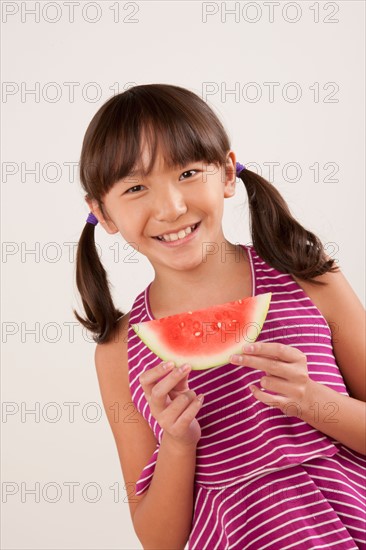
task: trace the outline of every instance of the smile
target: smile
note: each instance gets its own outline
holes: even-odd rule
[[[197,233],[198,233],[201,222],[188,227],[184,230],[182,230],[177,233],[165,234],[161,236],[153,237],[155,239],[165,247],[179,247],[187,243],[196,237]]]
[[[170,242],[176,241],[178,240],[182,240],[186,238],[186,236],[194,232],[197,228],[200,222],[197,223],[184,229],[179,231],[178,233],[174,233],[164,234],[160,236],[154,237],[155,238],[161,241]]]

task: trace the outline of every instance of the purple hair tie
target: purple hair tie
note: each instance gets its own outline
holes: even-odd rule
[[[236,176],[239,177],[239,175],[244,168],[245,170],[245,166],[241,164],[238,162],[236,162]]]
[[[90,212],[86,221],[88,223],[92,223],[90,224],[96,225],[98,224],[98,220],[94,215],[92,212]]]

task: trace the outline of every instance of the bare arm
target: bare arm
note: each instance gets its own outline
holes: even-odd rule
[[[328,284],[324,287],[318,288],[308,282],[297,280],[327,320],[331,330],[334,354],[349,393],[350,397],[341,394],[324,385],[311,381],[311,399],[308,407],[304,408],[303,418],[307,423],[352,449],[366,455],[366,345],[366,317],[364,307],[341,271],[322,275],[316,278]]]
[[[195,393],[188,388],[188,376],[190,368],[185,371],[181,368],[167,367],[163,363],[146,371],[139,378],[152,414],[164,431],[162,438],[153,478],[144,501],[139,505],[133,518],[136,531],[145,548],[158,549],[183,549],[188,539],[191,528],[193,505],[194,479],[196,462],[196,450],[201,431],[198,421],[195,417],[201,405]]]
[[[310,425],[352,449],[366,456],[366,403],[360,400],[339,393],[324,385],[311,380],[311,398],[307,406],[303,408],[301,418]]]
[[[133,517],[133,521],[136,533],[143,545],[145,550],[183,549],[188,539],[192,522],[193,504],[194,478],[196,459],[196,448],[178,449],[163,435],[152,481],[145,497],[138,506]]]
[[[355,399],[366,402],[366,312],[361,302],[342,272],[342,270],[334,273],[329,272],[315,278],[326,283],[326,286],[319,288],[308,282],[297,280],[298,283],[308,295],[328,322],[331,331],[332,343],[335,357],[349,393]]]
[[[151,412],[157,414],[159,424],[164,430],[152,480],[148,489],[141,495],[129,494],[128,502],[132,521],[137,536],[145,549],[183,549],[189,537],[192,519],[194,482],[197,443],[200,436],[200,427],[195,417],[201,405],[193,391],[189,390],[187,378],[188,372],[184,373],[175,368],[170,372],[163,369],[161,364],[140,376],[145,377],[144,388],[149,395],[149,403],[152,395],[155,406],[150,405]],[[95,356],[97,375],[104,407],[115,439],[125,483],[128,488],[131,484],[135,487],[143,469],[156,449],[157,441],[149,425],[143,416],[136,409],[131,422],[131,409],[132,399],[129,386],[127,356],[127,315],[119,323],[118,332],[111,342],[97,346]],[[119,411],[125,411],[124,416],[115,414],[117,403]]]
[[[366,403],[362,401],[335,391],[326,386],[311,379],[308,374],[307,361],[307,356],[295,347],[281,343],[263,342],[256,342],[251,345],[252,351],[247,350],[245,354],[231,356],[231,362],[263,371],[267,374],[260,379],[261,389],[255,385],[249,386],[255,398],[268,405],[278,408],[288,416],[296,416],[316,428],[356,451],[365,454],[365,424]],[[336,411],[336,416],[332,415]]]

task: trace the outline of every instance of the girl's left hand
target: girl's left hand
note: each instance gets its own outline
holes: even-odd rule
[[[311,403],[312,388],[316,383],[309,378],[308,373],[306,355],[296,348],[288,345],[277,343],[257,342],[249,346],[253,346],[253,351],[249,352],[245,349],[247,345],[243,347],[244,354],[230,356],[230,362],[237,365],[241,365],[263,371],[267,374],[260,381],[261,387],[277,395],[272,395],[253,385],[249,386],[256,399],[270,406],[278,408],[288,416],[305,417]]]

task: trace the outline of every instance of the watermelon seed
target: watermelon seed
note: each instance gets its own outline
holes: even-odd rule
[[[201,334],[201,332],[199,331],[197,332],[195,332],[194,335],[196,336],[200,336]]]
[[[184,321],[183,321],[179,323],[179,325],[182,329],[183,328],[185,327],[185,325]]]

